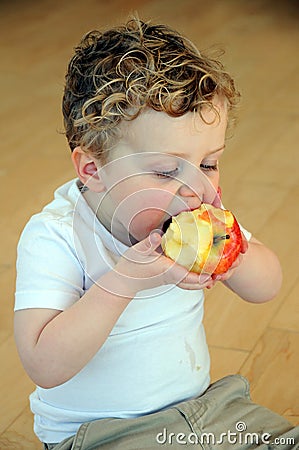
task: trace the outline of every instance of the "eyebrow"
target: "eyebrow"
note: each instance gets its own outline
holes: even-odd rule
[[[215,150],[213,150],[209,153],[212,154],[213,154],[225,149],[226,145],[224,143],[224,145],[217,149]]]
[[[166,154],[173,156],[180,157],[186,160],[189,155],[186,153],[181,153],[171,152]],[[212,150],[207,154],[210,155],[214,154],[220,151],[225,149],[226,145],[224,143],[224,145],[214,150]]]

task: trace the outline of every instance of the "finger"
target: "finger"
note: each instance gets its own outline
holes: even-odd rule
[[[161,230],[157,229],[153,230],[152,230],[149,236],[149,240],[151,244],[152,247],[157,248],[161,243],[163,233]]]
[[[213,206],[217,208],[221,208],[223,206],[222,204],[221,195],[222,197],[222,192],[220,186],[218,186],[217,192],[215,197],[212,203]]]
[[[159,247],[161,243],[161,239],[162,239],[160,234],[154,230],[148,237],[138,243],[134,246],[135,250],[145,255],[147,255],[151,254]]]
[[[233,274],[235,270],[241,263],[243,258],[242,259],[242,255],[241,254],[228,270],[224,273],[220,275],[213,276],[213,279],[216,281],[221,281],[221,282],[225,281],[230,278]]]
[[[209,285],[206,286],[206,289],[211,289],[216,283],[216,281],[214,281],[214,282],[209,284]]]
[[[204,285],[208,282],[212,280],[211,275],[207,274],[198,274],[194,272],[187,272],[187,274],[184,278],[183,281],[187,283],[195,283],[200,285]]]
[[[221,274],[214,274],[212,275],[212,279],[216,281],[224,281],[230,278],[234,272],[236,268],[240,265],[243,259],[243,255],[239,254],[238,258],[237,258],[234,262],[225,273]]]
[[[233,270],[229,269],[228,271],[221,275],[216,275],[218,276],[214,279],[215,281],[216,282],[221,281],[221,282],[225,281],[230,278],[233,272]]]
[[[228,272],[238,267],[241,263],[243,258],[242,259],[242,254],[239,254],[239,255],[232,265],[230,267],[228,270]]]
[[[207,274],[203,273],[205,274],[200,274],[199,277],[199,284],[204,284],[209,281],[211,281],[212,278],[210,274]]]
[[[177,285],[182,289],[189,290],[202,290],[208,286],[205,285],[198,284],[194,284],[184,283],[182,282]]]
[[[192,283],[180,282],[178,285],[180,288],[188,290],[201,290],[205,288],[207,288],[209,289],[213,287],[215,283],[215,281],[211,280],[207,282],[202,284],[200,283]]]
[[[246,251],[248,250],[248,242],[246,238],[242,232],[242,241],[241,248],[240,252],[243,254],[247,252]]]
[[[209,284],[214,282],[209,274],[202,274],[198,275],[197,273],[192,272],[188,272],[186,276],[181,280],[181,284],[184,284],[185,288],[187,286],[196,286],[197,289],[201,289],[206,287]]]

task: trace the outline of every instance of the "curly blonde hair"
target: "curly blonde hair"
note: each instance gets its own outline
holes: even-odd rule
[[[201,111],[204,104],[210,104],[216,93],[226,96],[230,111],[237,102],[239,95],[230,76],[224,69],[221,63],[200,53],[190,41],[165,25],[155,25],[133,18],[124,25],[102,33],[96,30],[87,33],[77,47],[68,67],[63,100],[63,111],[66,134],[71,150],[78,146],[102,162],[106,159],[106,151],[116,143],[119,137],[118,126],[122,120],[133,120],[146,108],[164,112],[173,117],[178,117],[189,111]]]

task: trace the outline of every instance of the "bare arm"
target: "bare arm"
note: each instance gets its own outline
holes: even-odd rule
[[[102,288],[98,284],[94,284],[79,301],[63,312],[49,309],[27,309],[16,311],[15,316],[15,339],[22,362],[27,373],[35,383],[46,389],[63,383],[80,371],[102,346],[114,325],[130,301],[130,297],[121,297],[110,293]],[[110,273],[101,280],[100,284],[107,282],[116,283],[113,279],[109,280]]]
[[[24,367],[31,379],[38,385],[45,388],[50,388],[61,384],[67,381],[75,375],[84,367],[103,345],[118,319],[138,291],[165,284],[177,284],[187,289],[201,289],[211,283],[211,279],[203,283],[197,274],[191,273],[155,251],[160,244],[161,237],[157,235],[154,244],[147,239],[134,246],[127,252],[125,258],[121,258],[115,268],[104,275],[74,304],[63,312],[51,309],[27,309],[16,311],[15,316],[15,337],[18,350]]]
[[[241,263],[234,270],[232,274],[224,283],[226,286],[245,300],[250,302],[259,303],[268,301],[274,298],[277,294],[281,286],[282,278],[282,274],[280,264],[275,254],[263,244],[255,238],[251,238],[248,244],[248,248],[246,252],[242,257]]]

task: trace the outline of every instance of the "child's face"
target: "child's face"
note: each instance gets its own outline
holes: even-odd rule
[[[219,116],[212,124],[205,123],[198,114],[189,113],[177,118],[152,110],[144,112],[136,119],[131,122],[125,122],[121,125],[122,137],[112,152],[112,160],[103,167],[99,167],[99,173],[106,189],[102,197],[97,216],[116,238],[128,244],[144,239],[154,229],[162,229],[164,222],[171,216],[185,210],[192,210],[198,208],[202,202],[212,203],[216,196],[219,180],[218,162],[224,150],[227,121],[226,105],[219,101],[217,105]],[[203,112],[206,122],[212,122],[215,118],[215,112],[207,109]]]

